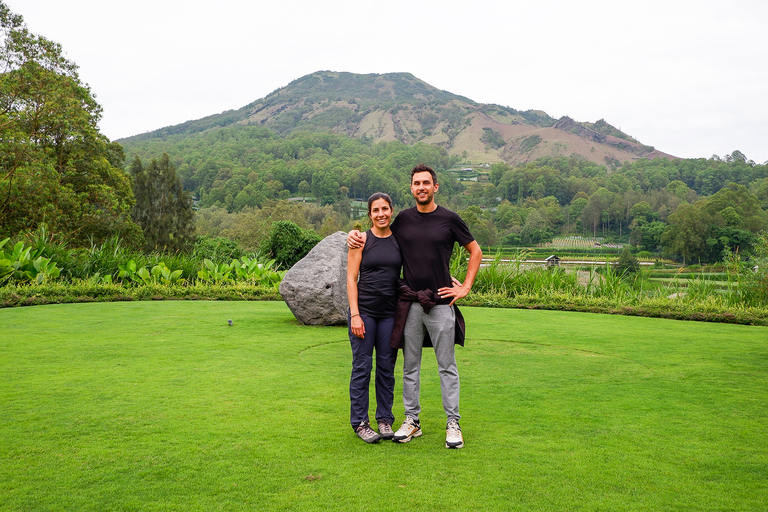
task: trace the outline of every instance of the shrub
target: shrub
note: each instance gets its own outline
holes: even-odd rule
[[[303,229],[291,221],[276,221],[272,226],[269,239],[265,248],[270,257],[275,260],[276,265],[280,268],[287,269],[291,267],[309,253],[312,248],[320,242],[320,237],[313,231]]]
[[[637,258],[632,255],[628,246],[625,246],[620,256],[615,269],[618,275],[623,276],[634,274],[639,270],[639,264]]]
[[[206,259],[230,261],[234,259],[238,259],[243,255],[243,251],[238,242],[225,237],[220,237],[202,236],[197,238],[192,254],[195,259],[202,260]]]

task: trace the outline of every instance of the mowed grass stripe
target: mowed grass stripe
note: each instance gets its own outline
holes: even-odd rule
[[[426,348],[422,376],[422,437],[402,446],[391,443],[367,446],[354,436],[348,422],[348,380],[351,358],[345,327],[300,327],[282,302],[180,302],[166,301],[41,306],[0,310],[0,509],[5,510],[599,510],[758,510],[768,508],[768,411],[768,328],[567,312],[464,308],[468,329],[467,347],[456,349],[462,381],[462,426],[467,441],[464,450],[443,449],[445,423],[434,356]],[[402,419],[399,376],[394,407],[398,422]],[[376,403],[371,393],[371,421]]]

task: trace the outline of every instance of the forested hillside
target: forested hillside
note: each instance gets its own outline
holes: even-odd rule
[[[693,261],[716,261],[728,250],[747,252],[756,233],[768,227],[768,168],[754,163],[737,151],[723,158],[697,159],[643,159],[614,166],[600,165],[580,157],[548,157],[515,166],[505,163],[472,167],[464,163],[441,147],[424,143],[376,142],[329,133],[297,132],[282,137],[263,127],[233,126],[194,134],[178,134],[127,144],[127,153],[145,158],[164,153],[170,154],[185,187],[198,196],[198,228],[209,234],[228,234],[250,247],[256,247],[265,229],[247,229],[272,216],[277,200],[311,198],[312,206],[287,205],[278,211],[323,234],[353,226],[352,199],[363,199],[375,191],[388,191],[401,209],[411,204],[407,174],[415,162],[424,162],[438,170],[440,185],[439,202],[461,212],[482,244],[532,245],[558,234],[576,234],[634,243],[642,250]]]

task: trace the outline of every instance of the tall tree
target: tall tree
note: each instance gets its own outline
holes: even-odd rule
[[[131,173],[133,177],[133,188],[136,199],[131,215],[144,232],[147,250],[176,251],[187,249],[192,241],[194,230],[194,220],[190,195],[184,191],[167,154],[163,154],[159,161],[153,159],[145,169],[137,156],[131,164]]]
[[[60,45],[28,31],[21,16],[15,14],[0,0],[0,232],[11,234],[35,229],[44,222],[52,233],[65,233],[70,241],[85,243],[89,239],[102,239],[113,234],[121,234],[131,240],[140,239],[140,231],[130,219],[129,213],[133,198],[129,178],[120,167],[124,159],[122,148],[99,133],[97,124],[101,116],[101,107],[95,100],[89,88],[80,81],[77,66],[65,58]]]
[[[708,261],[711,250],[706,239],[711,238],[715,228],[711,216],[704,209],[704,201],[702,200],[692,205],[687,203],[682,204],[669,218],[670,223],[662,236],[661,240],[667,252],[682,255],[684,264],[696,261]]]

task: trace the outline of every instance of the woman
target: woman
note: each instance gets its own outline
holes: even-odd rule
[[[347,287],[349,302],[349,335],[353,356],[353,364],[350,383],[351,424],[358,437],[368,443],[375,443],[382,439],[391,439],[393,435],[392,425],[394,421],[392,410],[394,391],[394,373],[397,351],[390,347],[390,338],[393,326],[397,299],[397,287],[402,262],[399,249],[390,228],[393,212],[392,200],[387,194],[376,192],[368,200],[368,215],[372,222],[372,228],[365,233],[364,247],[348,250]],[[376,418],[378,425],[378,434],[370,427],[368,414],[369,400],[369,386],[374,348],[376,352],[375,390],[377,403]]]

